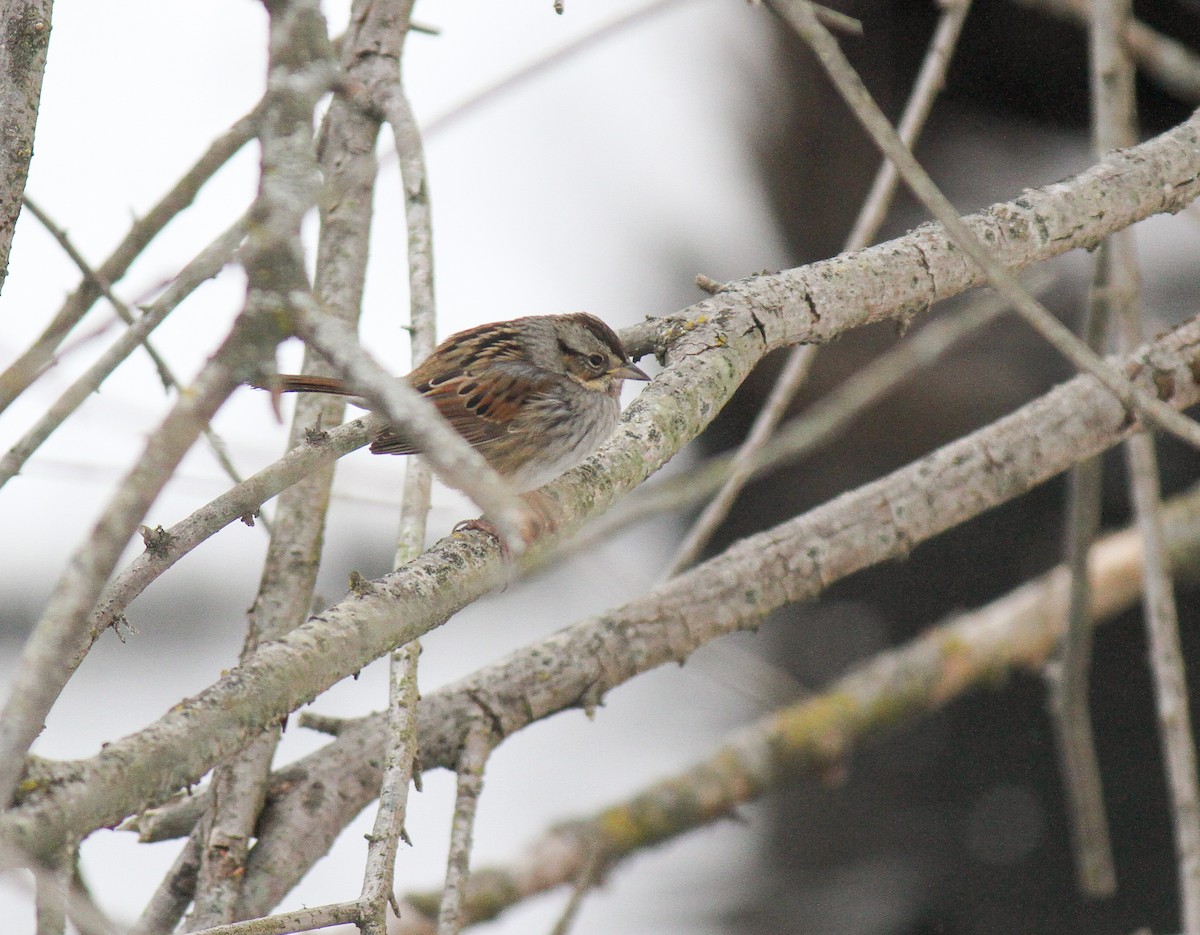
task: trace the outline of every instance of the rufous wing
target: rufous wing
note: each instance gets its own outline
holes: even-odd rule
[[[504,437],[527,403],[539,396],[549,387],[545,377],[536,375],[528,365],[513,362],[493,361],[488,365],[486,380],[468,370],[450,374],[443,374],[415,383],[414,388],[432,402],[441,414],[467,442],[476,447],[484,447]],[[371,442],[371,452],[378,454],[415,454],[419,450],[400,433],[388,427]],[[418,379],[424,375],[417,371],[411,376]]]

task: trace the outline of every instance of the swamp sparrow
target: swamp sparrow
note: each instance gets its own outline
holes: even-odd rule
[[[585,312],[562,315],[532,316],[481,325],[450,336],[406,378],[412,387],[432,401],[449,422],[518,493],[536,489],[581,462],[604,442],[615,428],[620,412],[619,396],[623,379],[648,380],[648,376],[630,361],[619,336],[601,320]],[[299,375],[279,375],[266,388],[275,391],[354,395],[342,382],[334,378]],[[412,454],[418,452],[400,431],[387,427],[374,438],[369,449],[376,454]]]

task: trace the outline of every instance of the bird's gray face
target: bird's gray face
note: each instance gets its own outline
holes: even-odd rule
[[[614,332],[593,316],[582,314],[565,316],[555,322],[557,346],[561,357],[563,371],[573,380],[589,390],[614,395],[619,394],[624,379],[649,380],[648,376],[639,368],[629,362],[623,346]]]

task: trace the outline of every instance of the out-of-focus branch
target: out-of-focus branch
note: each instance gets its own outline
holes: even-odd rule
[[[316,157],[325,189],[319,201],[321,231],[317,249],[314,289],[326,312],[353,327],[359,318],[368,249],[375,176],[374,148],[379,120],[337,95],[324,118]],[[240,912],[247,859],[266,793],[279,733],[272,724],[213,771],[214,801],[204,822],[206,828],[188,930],[194,931],[246,917]],[[311,609],[333,479],[332,462],[282,492],[257,594],[248,616],[248,630],[241,658],[249,658],[260,643],[281,638],[303,622]],[[294,3],[270,8],[270,75],[279,77],[280,101],[287,104],[285,85],[319,63],[328,63],[329,43],[318,4]],[[388,33],[372,35],[364,47],[360,30],[347,37],[340,50],[339,84],[352,86],[372,80],[373,72],[390,64]],[[307,396],[298,400],[288,440],[289,449],[303,444],[311,426],[337,423],[345,409],[341,398]],[[295,140],[279,139],[281,160],[294,161],[298,184],[306,169],[313,142],[307,133],[293,133]],[[324,361],[309,351],[303,367],[305,373],[326,373]],[[370,4],[356,3],[351,19],[360,27]],[[296,97],[294,115],[299,119],[302,106],[316,102]],[[265,121],[264,145],[272,144],[272,123]],[[295,252],[300,241],[289,239],[280,246]],[[288,108],[282,127],[293,122],[293,108]]]
[[[66,935],[67,898],[72,874],[71,866],[77,858],[77,848],[71,847],[59,860],[57,864],[35,876],[35,903],[36,935]]]
[[[1089,550],[1101,524],[1102,462],[1098,456],[1075,466],[1068,477],[1064,535],[1066,562],[1070,577],[1066,632],[1059,656],[1046,666],[1048,711],[1054,726],[1069,815],[1077,880],[1081,892],[1093,899],[1111,894],[1117,885],[1099,768],[1090,720],[1089,693],[1093,620],[1091,614],[1090,580],[1087,567]],[[1105,265],[1099,261],[1089,297],[1085,335],[1090,347],[1101,349],[1109,315],[1104,294]],[[1107,242],[1098,249],[1098,257],[1109,251]]]
[[[15,0],[0,6],[0,113],[4,129],[0,136],[0,292],[6,279],[13,236],[20,211],[34,145],[34,138],[51,29],[52,0]]]
[[[469,882],[469,862],[475,818],[479,798],[482,792],[484,767],[494,745],[489,726],[483,719],[477,719],[467,734],[456,768],[457,776],[456,799],[452,824],[446,878],[437,913],[437,935],[457,935],[463,924],[463,898]]]
[[[979,268],[994,287],[1008,299],[1032,328],[1080,371],[1092,374],[1114,395],[1146,421],[1175,435],[1195,448],[1200,448],[1200,425],[1125,379],[1106,361],[1098,356],[1024,289],[993,252],[991,245],[967,228],[952,205],[901,140],[827,29],[819,22],[810,0],[778,0],[777,6],[783,16],[813,50],[822,67],[855,116],[880,149],[892,160],[915,196],[943,226],[951,239]]]
[[[149,348],[146,338],[197,287],[220,272],[232,259],[245,234],[245,220],[240,219],[185,266],[161,295],[146,309],[96,362],[62,394],[14,446],[0,460],[0,488],[11,479],[39,447],[111,374],[140,344]],[[204,430],[219,460],[236,484],[241,481],[224,451],[224,446],[207,425]],[[165,379],[174,380],[163,361],[160,371]]]
[[[1182,44],[1131,18],[1125,26],[1124,39],[1127,49],[1143,72],[1169,93],[1188,103],[1200,105],[1200,56]],[[1023,5],[1087,27],[1091,17],[1089,0],[1019,0]]]
[[[1094,898],[1109,896],[1116,890],[1116,872],[1103,796],[1102,780],[1093,737],[1089,702],[1092,632],[1087,554],[1101,520],[1102,468],[1099,458],[1076,465],[1069,478],[1066,517],[1066,557],[1071,576],[1067,629],[1059,658],[1047,666],[1049,711],[1054,725],[1069,816],[1077,880],[1082,894]],[[1120,42],[1132,12],[1126,0],[1097,0],[1089,31],[1093,139],[1097,154],[1133,142],[1133,68]],[[1101,245],[1096,253],[1095,270],[1089,294],[1084,339],[1094,350],[1101,351],[1115,310],[1136,300],[1136,286],[1121,274],[1130,242],[1123,231]]]
[[[800,346],[793,348],[768,397],[735,455],[727,477],[718,493],[707,505],[683,539],[670,563],[667,576],[674,575],[694,562],[730,511],[738,495],[753,474],[753,465],[758,453],[766,444],[783,418],[793,397],[806,378],[815,357],[815,347]],[[912,148],[943,84],[953,51],[970,6],[970,0],[955,0],[942,14],[901,119],[898,132],[905,145]],[[894,164],[885,158],[844,247],[847,252],[862,249],[874,239],[892,201],[898,178]]]
[[[26,207],[59,244],[86,279],[107,299],[123,322],[132,328],[135,324],[135,317],[126,304],[114,294],[110,285],[95,272],[75,247],[66,232],[56,224],[33,200],[26,196],[24,200]],[[147,329],[158,326],[164,316],[158,315],[155,321],[142,333],[140,342],[156,368],[165,390],[181,391],[181,385],[168,363],[150,342]],[[206,426],[203,433],[219,466],[236,485],[243,479],[232,461],[226,443],[211,426]],[[210,246],[176,277],[174,283],[196,274],[192,267],[213,259]],[[240,221],[233,225],[239,240],[244,233],[244,223]],[[232,237],[232,230],[216,241],[223,247]],[[26,443],[22,461],[33,451]],[[0,472],[0,486],[8,479],[4,472]],[[35,447],[46,439],[44,435],[33,443]],[[228,249],[227,257],[231,257],[236,243]],[[151,309],[162,308],[161,298]],[[51,432],[60,422],[51,424]],[[220,271],[218,266],[210,276]],[[143,315],[153,314],[149,309]],[[203,279],[194,281],[197,286]]]
[[[127,325],[133,325],[135,318],[125,302],[115,295],[110,284],[99,276],[73,244],[66,230],[58,226],[34,200],[26,194],[23,205],[60,246],[80,272],[109,303],[122,321]],[[179,389],[178,384],[165,361],[146,338],[141,343],[158,372],[160,380],[166,389]]]
[[[177,215],[190,205],[201,187],[255,134],[262,104],[240,119],[222,136],[213,142],[198,161],[154,207],[145,217],[137,220],[109,258],[96,269],[96,279],[111,284],[117,282],[154,237]],[[85,277],[36,341],[0,375],[0,413],[41,373],[52,360],[56,348],[101,294],[92,278]]]
[[[184,914],[195,892],[196,878],[200,863],[201,842],[205,823],[198,822],[191,830],[170,869],[159,884],[134,925],[130,929],[127,935],[162,935],[173,931]]]
[[[665,575],[669,577],[676,575],[694,563],[718,528],[724,521],[741,491],[753,475],[758,455],[769,441],[796,393],[805,381],[815,359],[817,347],[809,345],[800,345],[792,349],[766,400],[756,416],[745,438],[732,457],[728,472],[721,486],[685,535],[670,562]]]
[[[1144,550],[1144,610],[1155,689],[1155,698],[1172,810],[1182,931],[1190,935],[1200,935],[1200,787],[1176,604],[1164,530],[1158,460],[1152,435],[1139,431],[1124,444],[1131,499]],[[1128,36],[1132,17],[1132,0],[1093,0],[1091,20],[1093,63],[1092,77],[1095,145],[1098,153],[1135,144],[1137,136],[1134,64],[1119,36]],[[1105,300],[1120,331],[1122,350],[1142,342],[1145,326],[1140,294],[1140,272],[1132,230],[1124,230],[1110,237],[1110,248],[1097,258],[1098,267],[1103,264],[1107,290]]]
[[[301,446],[293,448],[284,456],[166,530],[156,530],[144,552],[112,580],[103,593],[91,620],[85,651],[107,628],[121,626],[125,609],[146,587],[193,549],[222,529],[241,518],[249,521],[263,503],[323,466],[364,445],[384,424],[380,418],[369,416],[353,420],[328,432],[309,432]],[[77,665],[81,656],[72,663]]]

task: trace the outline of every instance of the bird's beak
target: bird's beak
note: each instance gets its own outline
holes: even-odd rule
[[[632,363],[628,363],[612,371],[611,375],[617,378],[644,381],[649,381],[651,378],[638,367]]]

